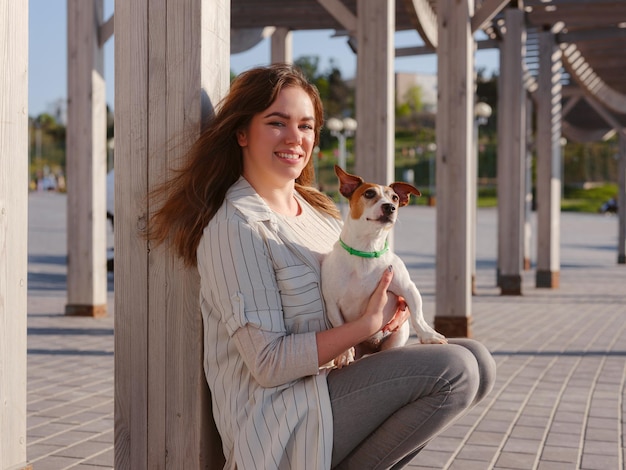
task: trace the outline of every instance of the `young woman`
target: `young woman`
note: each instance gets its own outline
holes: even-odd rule
[[[320,95],[296,67],[282,64],[252,69],[237,77],[213,118],[189,152],[186,165],[154,195],[165,199],[151,219],[149,237],[158,243],[170,239],[174,250],[190,266],[197,266],[201,277],[200,301],[204,325],[204,366],[213,401],[213,414],[223,442],[227,469],[256,469],[401,468],[434,437],[488,393],[495,378],[495,363],[484,346],[472,340],[452,340],[446,345],[414,345],[371,355],[340,369],[332,368],[333,358],[383,328],[393,330],[409,317],[402,300],[386,292],[393,275],[391,268],[381,273],[381,280],[360,320],[333,329],[326,318],[320,287],[320,262],[339,236],[341,224],[337,208],[331,200],[313,187],[314,173],[311,155],[324,120]]]

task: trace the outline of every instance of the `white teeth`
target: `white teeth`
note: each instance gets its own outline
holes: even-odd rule
[[[294,159],[294,160],[299,158],[299,155],[295,154],[285,153],[276,153],[277,156],[281,158],[290,159]]]

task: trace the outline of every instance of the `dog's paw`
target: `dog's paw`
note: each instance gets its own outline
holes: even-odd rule
[[[337,368],[341,368],[348,365],[355,360],[355,350],[354,348],[350,348],[350,349],[346,351],[342,354],[335,358],[334,363]]]
[[[432,331],[432,333],[423,335],[424,336],[420,336],[420,342],[424,344],[447,344],[448,342],[446,338],[446,337],[435,331]]]

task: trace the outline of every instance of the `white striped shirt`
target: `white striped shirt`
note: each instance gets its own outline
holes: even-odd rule
[[[332,446],[332,414],[324,370],[318,367],[315,333],[330,326],[325,315],[320,283],[320,258],[330,250],[339,236],[340,222],[315,210],[298,196],[302,212],[298,217],[285,217],[274,214],[244,178],[240,178],[229,190],[224,203],[206,228],[198,248],[198,267],[201,277],[200,299],[204,324],[204,364],[206,377],[212,393],[213,413],[222,439],[227,469],[330,469]]]

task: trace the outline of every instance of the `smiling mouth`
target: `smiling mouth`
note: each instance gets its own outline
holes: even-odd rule
[[[301,156],[300,154],[284,153],[278,152],[274,153],[280,158],[290,160],[296,160],[300,158]]]

